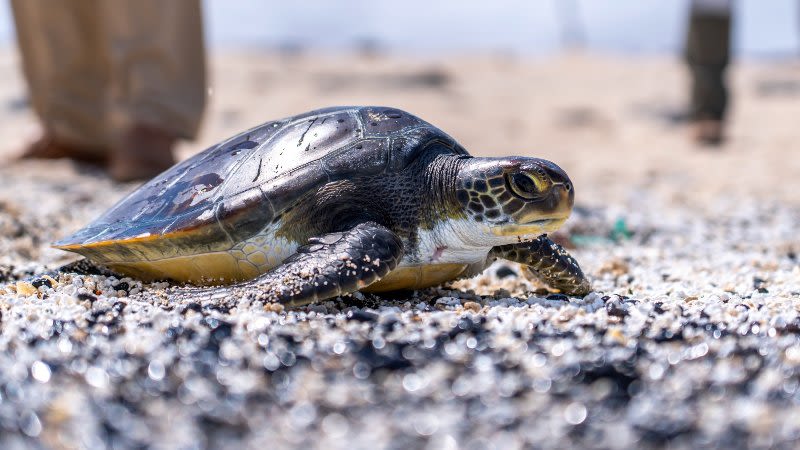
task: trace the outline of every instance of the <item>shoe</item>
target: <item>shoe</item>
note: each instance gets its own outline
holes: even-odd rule
[[[139,124],[131,127],[122,133],[116,141],[111,152],[111,159],[108,171],[112,178],[117,181],[124,182],[150,179],[174,165],[175,161],[172,151],[177,138],[167,132],[152,126]]]
[[[693,122],[693,138],[698,144],[706,146],[718,146],[722,144],[724,140],[723,131],[723,125],[722,121],[714,119],[704,119]]]
[[[109,157],[109,150],[98,147],[92,148],[66,143],[48,134],[45,134],[31,144],[16,158],[20,160],[35,159],[68,159],[100,166],[107,164]]]

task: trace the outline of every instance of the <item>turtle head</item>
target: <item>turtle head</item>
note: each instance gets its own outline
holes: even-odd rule
[[[456,198],[467,217],[488,227],[493,236],[500,237],[535,236],[557,230],[570,215],[574,200],[574,188],[567,174],[555,164],[546,160],[527,157],[508,157],[506,158],[472,158],[465,160],[458,173],[456,184]]]

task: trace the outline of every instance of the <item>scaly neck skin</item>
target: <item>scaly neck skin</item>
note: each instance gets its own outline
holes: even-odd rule
[[[424,214],[416,244],[416,251],[407,255],[406,264],[467,263],[483,262],[492,247],[506,243],[507,239],[494,236],[486,226],[473,220],[466,215],[456,197],[456,189],[459,173],[471,160],[460,158],[456,155],[438,155],[426,166],[422,196]]]
[[[422,206],[427,209],[423,226],[435,223],[445,218],[460,218],[465,217],[463,211],[456,198],[456,187],[459,172],[467,160],[455,155],[448,154],[446,155],[437,155],[426,167],[424,174],[423,200],[426,205]]]

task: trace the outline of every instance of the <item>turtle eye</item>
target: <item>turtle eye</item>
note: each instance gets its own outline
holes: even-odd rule
[[[521,197],[528,199],[533,199],[540,196],[542,192],[540,188],[539,183],[528,175],[523,173],[517,173],[512,175],[508,176],[509,184],[513,192]]]

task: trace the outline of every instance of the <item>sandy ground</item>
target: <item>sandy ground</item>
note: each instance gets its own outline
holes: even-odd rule
[[[38,278],[39,292],[18,292],[16,281],[70,260],[69,255],[48,248],[48,243],[80,227],[136,186],[111,183],[103,174],[68,162],[2,163],[0,173],[0,441],[4,448],[136,446],[203,448],[225,444],[362,448],[662,447],[791,447],[800,434],[800,318],[800,272],[797,230],[800,223],[800,63],[745,63],[733,69],[734,102],[727,144],[718,150],[693,146],[683,119],[686,78],[678,60],[574,54],[539,60],[521,60],[501,55],[419,59],[379,56],[280,55],[256,52],[227,52],[213,57],[211,102],[201,138],[180,148],[184,157],[254,124],[319,107],[341,104],[382,104],[403,108],[441,127],[476,155],[535,155],[556,161],[572,176],[577,192],[576,213],[567,225],[575,255],[595,282],[596,293],[569,301],[540,292],[512,266],[495,267],[482,276],[444,289],[388,298],[356,296],[292,311],[269,312],[260,305],[169,304],[149,294],[165,287],[101,276],[60,275],[57,284]],[[37,133],[13,52],[0,53],[0,157],[8,158]]]

